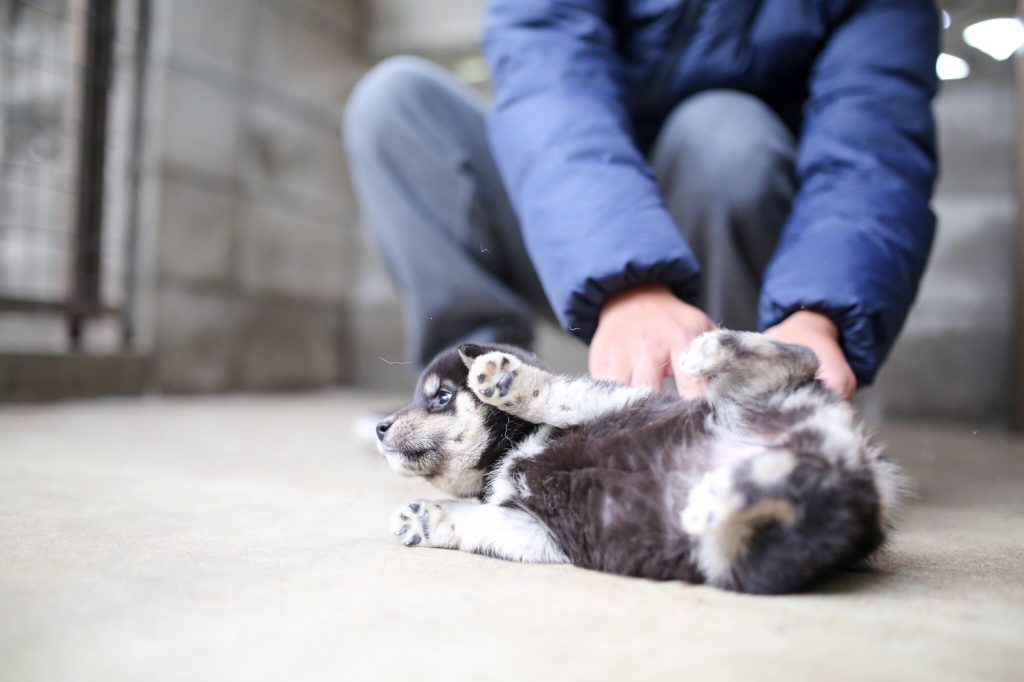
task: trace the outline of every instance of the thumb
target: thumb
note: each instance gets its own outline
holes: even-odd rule
[[[687,373],[683,370],[680,360],[682,356],[682,349],[673,349],[672,356],[672,371],[675,381],[678,394],[685,399],[692,400],[697,399],[704,395],[707,388],[707,379],[703,377],[697,377]]]
[[[824,383],[826,387],[836,392],[846,401],[850,401],[856,391],[856,381],[852,375],[852,371],[842,371],[846,368],[838,368],[826,363],[822,363],[819,369],[818,378]]]
[[[697,399],[704,395],[707,388],[707,378],[696,377],[677,371],[675,377],[677,390],[680,396],[685,399],[692,400]]]

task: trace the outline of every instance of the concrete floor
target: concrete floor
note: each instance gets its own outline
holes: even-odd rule
[[[0,680],[448,679],[671,680],[697,679],[1020,680],[1024,651],[1024,441],[969,427],[890,425],[881,434],[916,480],[918,496],[878,570],[843,574],[814,594],[771,598],[742,596],[704,588],[619,578],[567,567],[518,565],[449,551],[401,548],[385,529],[394,506],[428,490],[393,476],[378,458],[357,446],[350,434],[350,418],[368,405],[391,403],[386,396],[331,393],[293,396],[108,401],[0,409]]]

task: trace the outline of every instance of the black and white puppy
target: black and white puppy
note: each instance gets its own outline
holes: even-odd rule
[[[412,403],[378,424],[379,447],[393,469],[401,475],[422,477],[458,499],[413,501],[394,512],[391,528],[404,544],[457,549],[525,562],[561,562],[624,575],[702,583],[744,592],[783,593],[802,589],[828,573],[864,559],[879,548],[890,525],[902,481],[898,468],[870,443],[852,408],[814,378],[818,363],[810,349],[776,342],[762,335],[721,330],[703,334],[679,360],[685,372],[710,379],[704,398],[688,402],[669,394],[582,377],[557,376],[546,370],[535,356],[515,347],[466,345],[441,353],[421,375]]]

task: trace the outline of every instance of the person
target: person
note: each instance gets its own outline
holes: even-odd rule
[[[532,321],[538,309],[549,306],[563,328],[589,345],[589,367],[593,376],[660,388],[677,367],[670,361],[698,335],[717,326],[760,330],[780,340],[808,345],[820,357],[820,379],[847,398],[873,380],[902,327],[922,275],[933,239],[934,218],[929,206],[937,169],[931,101],[935,93],[940,18],[929,0],[504,0],[488,3],[483,46],[493,74],[493,107],[437,66],[413,57],[392,57],[372,69],[354,89],[344,117],[344,137],[360,209],[403,298],[410,360],[422,368],[438,350],[462,341],[532,344]],[[702,389],[692,378],[674,375],[681,394],[692,397]]]

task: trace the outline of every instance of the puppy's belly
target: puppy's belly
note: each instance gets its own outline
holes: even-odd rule
[[[727,433],[717,436],[709,445],[708,452],[709,469],[726,468],[731,468],[744,461],[764,452],[767,448],[767,443],[763,440],[738,434]]]

